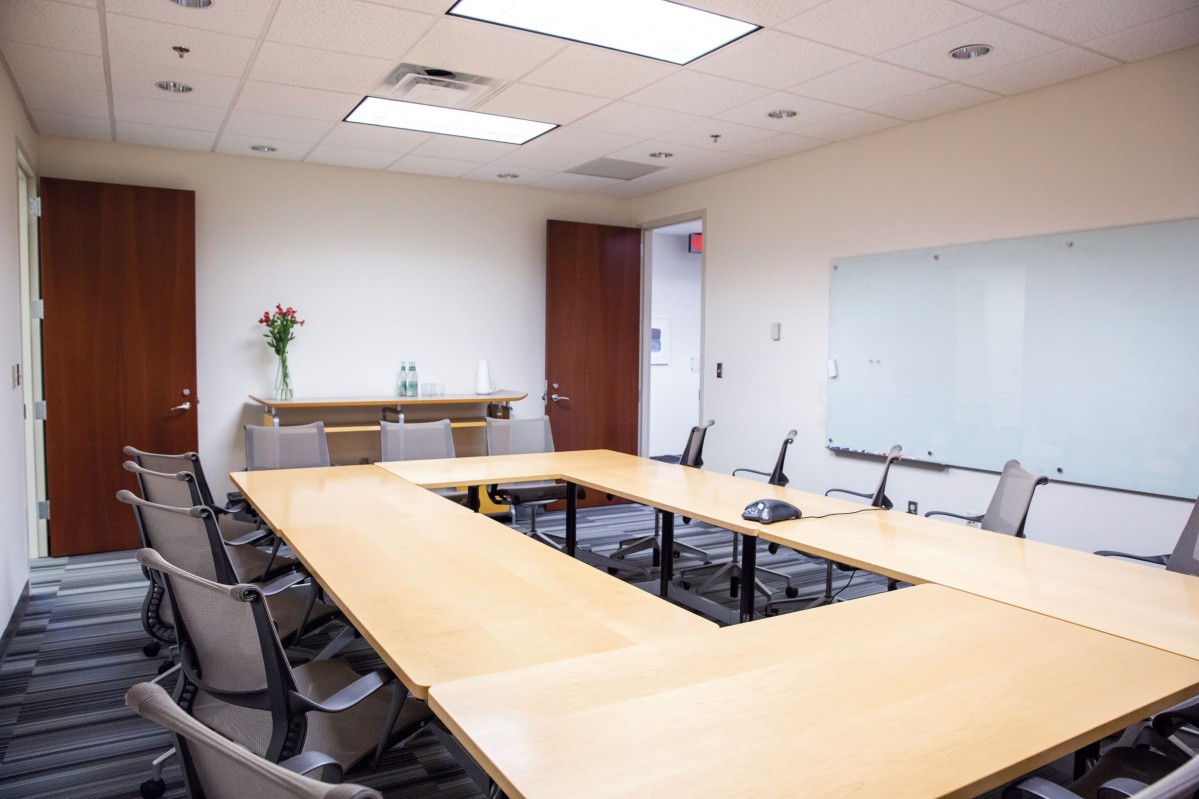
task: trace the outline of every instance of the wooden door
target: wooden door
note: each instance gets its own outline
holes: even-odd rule
[[[41,182],[43,213],[40,224],[44,317],[44,381],[47,410],[46,432],[50,554],[56,556],[127,549],[139,545],[133,512],[113,497],[120,488],[136,489],[132,476],[121,469],[123,445],[169,454],[197,450],[196,397],[194,192],[44,178]]]
[[[550,220],[547,224],[546,313],[546,406],[557,450],[609,449],[636,455],[638,448],[638,423],[641,281],[641,233],[639,229]]]

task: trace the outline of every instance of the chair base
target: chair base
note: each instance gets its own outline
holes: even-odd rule
[[[833,593],[833,577],[834,563],[826,560],[826,570],[825,591],[820,595],[796,596],[781,600],[767,602],[764,610],[766,616],[778,615],[782,606],[799,605],[799,610],[805,610],[820,607],[842,601]]]
[[[652,535],[627,539],[620,541],[619,548],[610,555],[614,558],[621,559],[630,554],[652,548],[653,554],[652,566],[657,567],[661,566],[661,541],[660,536],[656,533]],[[691,554],[702,558],[705,565],[710,564],[710,556],[708,552],[700,548],[676,541],[674,545],[674,557],[676,558],[683,554]]]

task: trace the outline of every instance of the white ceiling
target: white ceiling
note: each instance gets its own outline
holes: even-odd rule
[[[187,9],[167,0],[0,0],[0,48],[35,126],[41,134],[510,183],[631,197],[1052,84],[1199,43],[1199,0],[686,0],[693,5],[762,25],[763,29],[686,67],[444,15],[453,0],[215,0],[208,9]],[[385,78],[402,62],[485,76],[506,84],[475,109],[561,124],[524,147],[358,125],[340,121],[366,95],[389,96]],[[627,182],[565,172],[601,156],[662,166],[661,171]],[[991,44],[994,52],[972,62],[948,58],[950,48],[971,43]],[[154,87],[163,79],[188,83],[195,91],[171,95]],[[783,108],[797,112],[791,119],[771,120],[766,112]],[[251,145],[274,145],[276,152],[258,155]],[[177,44],[191,49],[182,60],[171,49]],[[651,159],[650,152],[673,152],[669,159]]]

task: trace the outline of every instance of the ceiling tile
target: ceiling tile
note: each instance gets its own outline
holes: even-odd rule
[[[240,77],[245,70],[255,46],[255,39],[208,31],[185,28],[156,21],[109,13],[107,17],[107,30],[110,52],[127,61],[170,67],[182,67],[192,71]],[[171,48],[177,45],[187,47],[190,51],[182,60]]]
[[[984,17],[879,56],[880,60],[939,76],[951,80],[965,80],[980,74],[1063,48],[1065,43],[994,17]],[[993,51],[978,59],[959,59],[950,57],[948,52],[959,46],[978,43],[992,45]]]
[[[426,32],[436,19],[432,16],[357,0],[289,0],[279,5],[266,36],[268,41],[396,61]]]
[[[851,110],[847,107],[788,93],[778,92],[743,105],[718,115],[718,119],[730,121],[761,128],[777,133],[792,132],[805,125],[842,115]],[[767,114],[777,110],[795,111],[795,116],[776,120]]]
[[[929,90],[893,100],[880,104],[870,109],[874,112],[911,121],[927,118],[998,99],[999,95],[956,83],[947,83]]]
[[[389,168],[390,171],[446,177],[459,177],[479,167],[477,162],[421,156],[409,154],[402,157]]]
[[[672,130],[676,130],[699,120],[696,116],[666,109],[658,109],[621,102],[616,102],[576,122],[577,127],[616,134],[645,137],[654,137]]]
[[[382,170],[397,160],[398,154],[377,150],[371,150],[347,147],[336,145],[320,144],[304,158],[306,162],[357,168]]]
[[[215,132],[219,130],[226,114],[226,108],[202,105],[174,100],[164,92],[164,99],[114,93],[113,100],[114,116],[118,122],[133,122],[149,125],[178,128],[187,128]]]
[[[341,122],[323,139],[322,143],[356,148],[386,151],[398,154],[407,152],[432,138],[432,134],[421,132],[374,125]]]
[[[326,51],[265,41],[249,73],[251,79],[275,83],[367,95],[375,91],[394,67],[394,61]]]
[[[1025,0],[956,0],[962,4],[974,8],[985,13],[992,13],[1017,4]]]
[[[609,153],[635,143],[644,137],[630,136],[602,132],[573,127],[562,127],[551,131],[526,145],[522,149],[541,149],[554,152],[568,152],[586,154],[595,157]]]
[[[534,185],[539,188],[587,193],[624,183],[622,180],[583,175],[560,173],[536,182]]]
[[[852,111],[845,115],[802,128],[799,133],[812,137],[832,141],[844,140],[894,127],[903,124],[903,120],[863,111]]]
[[[695,71],[716,75],[774,89],[780,89],[851,64],[860,59],[856,55],[772,30],[761,30],[717,52],[699,59],[691,66]]]
[[[59,2],[65,2],[74,5],[76,5],[94,9],[98,7],[98,0],[59,0]]]
[[[601,189],[594,193],[611,196],[624,197],[636,197],[709,177],[708,173],[690,170],[676,169],[668,169],[629,181],[624,181],[617,185],[605,189]]]
[[[1157,19],[1147,23],[1086,42],[1084,46],[1125,61],[1132,61],[1159,55],[1199,43],[1199,7]]]
[[[411,63],[506,80],[518,79],[565,47],[563,40],[475,21],[442,16],[409,52],[404,54],[404,61]]]
[[[705,119],[679,129],[663,134],[659,138],[666,142],[677,143],[710,150],[721,151],[733,149],[749,143],[771,137],[776,133],[760,127],[745,126],[723,120]],[[713,135],[719,136],[715,141]]]
[[[39,133],[46,136],[58,136],[70,138],[105,140],[111,140],[111,129],[108,119],[68,114],[40,110],[31,112]]]
[[[437,15],[444,14],[457,0],[371,0],[379,4]]]
[[[532,120],[568,124],[610,103],[610,99],[519,83],[508,86],[474,110]]]
[[[873,60],[864,60],[838,71],[792,87],[789,91],[812,98],[859,108],[866,108],[893,99],[929,89],[944,83],[941,79]]]
[[[255,81],[246,81],[238,97],[236,109],[312,119],[342,120],[362,99],[362,95],[291,86]]]
[[[1194,0],[1126,0],[1122,2],[1097,2],[1093,0],[1028,0],[999,12],[999,16],[1049,35],[1075,43],[1080,43],[1103,36],[1190,8],[1194,7]]]
[[[783,30],[816,41],[866,55],[873,55],[900,46],[977,17],[979,12],[948,0],[831,0],[779,26]]]
[[[774,26],[807,10],[827,0],[688,0],[687,4],[699,8],[754,24],[765,26]]]
[[[335,123],[324,120],[316,120],[246,111],[233,111],[225,125],[223,132],[253,137],[278,138],[300,142],[315,143],[319,141],[328,133]]]
[[[583,153],[572,151],[558,151],[535,148],[534,143],[523,146],[511,153],[489,162],[490,165],[500,167],[528,167],[549,172],[557,172],[572,169],[581,164],[602,156],[608,153]]]
[[[516,172],[501,168],[497,168],[493,165],[488,164],[478,167],[462,176],[467,179],[499,183],[510,185],[527,185],[551,177],[551,172],[529,168],[523,168]],[[515,175],[515,177],[498,177],[502,175]]]
[[[1039,88],[1116,66],[1119,62],[1079,48],[1067,47],[1056,51],[1006,67],[988,72],[962,82],[976,87],[1001,94],[1010,95]]]
[[[18,86],[24,92],[29,86],[66,86],[78,89],[106,93],[107,89],[104,74],[102,57],[98,56],[59,50],[9,41],[0,43],[0,48]]]
[[[215,132],[143,124],[135,122],[117,120],[117,142],[129,144],[177,149],[208,151],[212,148],[216,136]]]
[[[693,168],[695,164],[711,155],[709,150],[658,140],[649,140],[610,154],[609,158],[671,169],[681,168]],[[670,153],[670,157],[654,158],[650,153]]]
[[[44,0],[8,0],[0,3],[0,39],[94,55],[102,55],[98,10]]]
[[[106,12],[155,20],[171,24],[244,36],[259,37],[277,0],[237,0],[233,2],[217,2],[206,8],[186,8],[164,0],[106,0]]]
[[[740,147],[737,152],[751,156],[769,159],[778,158],[813,149],[826,145],[829,142],[804,136],[787,134],[780,134],[771,138]]]
[[[770,93],[769,89],[702,73],[685,71],[676,73],[625,97],[625,101],[706,116],[718,113]]]
[[[488,162],[514,151],[520,145],[516,145],[444,135],[432,135],[430,139],[413,150],[413,154],[475,162],[476,164]]]
[[[615,99],[644,87],[677,71],[677,67],[649,59],[583,45],[570,45],[546,62],[522,78],[521,82]]]
[[[97,117],[107,121],[109,117],[108,95],[106,91],[98,91],[86,88],[78,88],[65,84],[50,84],[34,83],[25,85],[22,89],[22,96],[27,106],[31,111],[40,110],[59,112],[63,109],[70,109],[73,115]]]
[[[312,149],[312,145],[308,143],[276,139],[267,139],[236,134],[222,133],[217,142],[216,152],[243,156],[264,158],[276,160],[289,160],[296,161],[300,160]],[[268,145],[276,148],[275,152],[265,153],[252,150],[251,146]]]
[[[765,159],[733,152],[722,152],[711,154],[695,162],[694,169],[714,173],[720,173],[744,168],[762,163]]]
[[[165,67],[110,59],[112,93],[156,99],[168,98],[171,102],[226,108],[233,101],[239,82],[236,78],[196,72],[175,66]],[[155,84],[160,81],[178,81],[191,86],[193,91],[183,94],[174,94],[158,89]]]

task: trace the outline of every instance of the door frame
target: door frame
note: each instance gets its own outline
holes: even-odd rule
[[[706,210],[698,210],[669,216],[642,223],[642,288],[639,407],[638,451],[641,456],[649,456],[651,369],[651,359],[650,354],[652,322],[653,233],[656,229],[686,222],[699,221],[706,238],[707,222]],[[702,424],[705,407],[706,362],[707,250],[706,245],[701,257],[700,296],[700,352],[701,376],[696,424]]]
[[[19,313],[21,332],[21,386],[24,411],[25,509],[30,558],[48,556],[48,522],[39,518],[38,503],[47,498],[44,422],[35,418],[34,403],[44,399],[42,372],[42,331],[40,321],[33,314],[34,301],[41,299],[38,217],[30,213],[29,200],[39,196],[37,176],[28,158],[18,145],[17,151],[19,254],[20,266]]]

